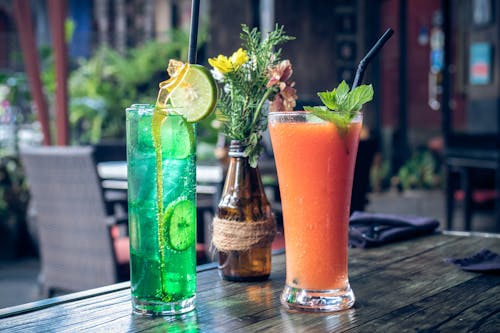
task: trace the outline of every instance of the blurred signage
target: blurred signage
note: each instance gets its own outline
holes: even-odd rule
[[[488,43],[481,42],[479,43],[472,43],[470,47],[470,84],[475,85],[485,85],[491,83],[492,46]]]
[[[436,73],[441,72],[444,68],[444,50],[445,36],[443,30],[441,26],[442,22],[442,15],[440,11],[434,12],[433,23],[434,27],[431,29],[430,38],[430,64],[432,73]]]
[[[483,26],[488,24],[493,21],[492,8],[492,4],[491,0],[473,0],[473,8],[472,13],[473,21],[476,26]]]
[[[436,50],[431,50],[431,72],[436,73],[442,71],[444,67],[444,50],[440,49]]]

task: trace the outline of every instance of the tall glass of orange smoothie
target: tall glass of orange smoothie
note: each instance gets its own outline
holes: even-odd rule
[[[358,112],[346,127],[338,127],[335,123],[323,120],[308,112],[301,111],[273,112],[269,114],[269,127],[279,180],[283,212],[286,247],[286,284],[281,296],[281,303],[289,308],[319,312],[336,311],[350,308],[354,304],[355,298],[348,281],[348,223],[355,162],[362,122],[362,114]]]

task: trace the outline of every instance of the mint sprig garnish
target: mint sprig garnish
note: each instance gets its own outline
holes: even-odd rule
[[[361,85],[350,91],[349,85],[343,80],[336,89],[335,87],[332,91],[319,92],[318,95],[325,106],[313,106],[315,107],[305,106],[304,108],[323,120],[333,122],[338,128],[342,136],[347,132],[348,126],[352,120],[361,109],[363,105],[373,99],[373,89],[372,85]]]

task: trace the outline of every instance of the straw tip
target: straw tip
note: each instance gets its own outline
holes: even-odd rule
[[[383,38],[386,39],[386,40],[390,38],[394,33],[394,30],[392,28],[388,28],[383,35],[382,39]]]

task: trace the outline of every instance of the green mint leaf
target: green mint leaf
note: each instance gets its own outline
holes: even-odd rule
[[[334,112],[327,110],[322,109],[319,107],[315,107],[310,109],[311,113],[320,118],[326,121],[334,122],[334,121],[338,120],[338,112]]]
[[[304,110],[307,111],[313,112],[316,111],[329,111],[327,110],[329,109],[324,106],[313,106],[315,107],[308,106],[304,106]]]
[[[350,91],[348,84],[343,80],[339,85],[339,86],[331,91],[321,92],[318,95],[325,106],[305,107],[304,108],[323,120],[333,122],[337,127],[341,136],[345,136],[347,132],[350,123],[355,116],[357,112],[361,109],[364,104],[372,100],[374,94],[372,85],[361,85]]]
[[[336,126],[338,130],[341,137],[343,137],[347,134],[349,126],[351,120],[348,114],[345,114],[337,112],[331,112],[329,113],[333,113],[333,118],[331,115],[331,120]]]
[[[348,127],[350,123],[350,118],[348,114],[342,113],[335,111],[326,110],[326,109],[320,106],[315,107],[304,107],[305,110],[310,112],[319,118],[334,123],[339,131],[339,132],[342,137],[346,135],[348,130]]]
[[[336,110],[338,107],[336,96],[336,91],[335,89],[330,92],[327,91],[323,92],[319,92],[318,95],[325,106],[331,110]]]
[[[352,91],[349,94],[348,100],[346,104],[346,109],[343,111],[358,111],[362,108],[363,104],[367,103],[373,99],[373,94],[374,94],[372,85],[362,85],[357,87]]]
[[[336,89],[336,99],[337,103],[339,106],[343,104],[347,101],[349,93],[349,85],[343,80]]]

